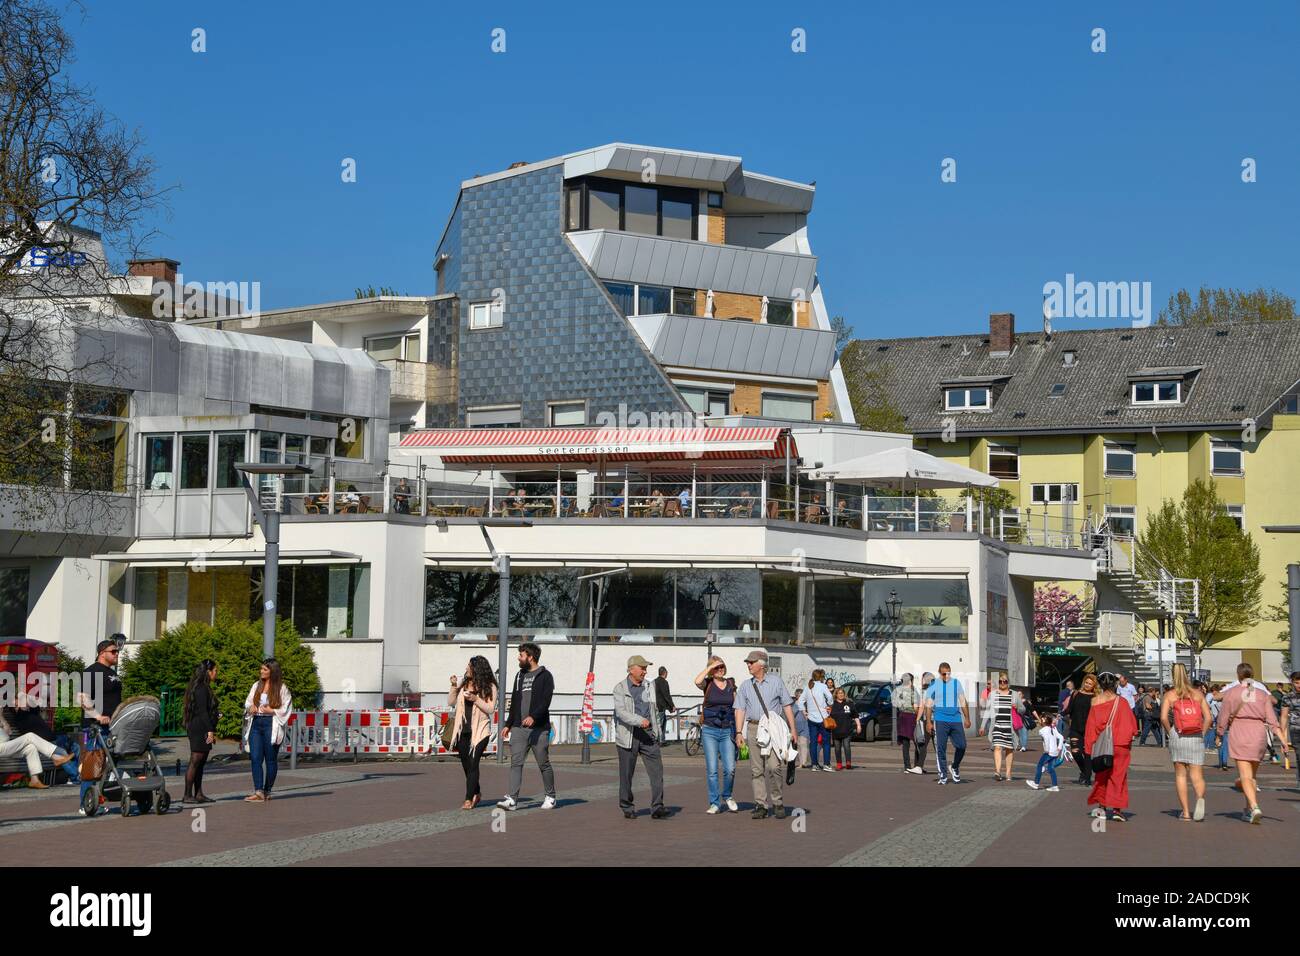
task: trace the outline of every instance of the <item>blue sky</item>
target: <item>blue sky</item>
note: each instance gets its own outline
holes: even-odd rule
[[[432,253],[463,178],[618,140],[739,155],[750,170],[818,185],[809,231],[829,309],[846,316],[860,337],[970,332],[985,328],[989,311],[1014,311],[1022,329],[1040,321],[1043,283],[1066,279],[1151,282],[1157,306],[1182,285],[1271,286],[1300,296],[1300,110],[1300,4],[1293,2],[959,2],[826,4],[471,4],[411,2],[207,3],[90,0],[86,19],[68,20],[79,49],[73,76],[96,89],[101,105],[144,134],[165,183],[178,185],[151,252],[179,259],[188,280],[261,281],[263,309],[349,298],[355,285],[390,285],[409,295],[433,292]],[[357,159],[357,183],[340,181],[342,158]],[[1257,160],[1258,182],[1240,181],[1244,157]],[[207,53],[190,51],[194,27],[206,29]],[[940,182],[941,162],[957,160],[957,182]],[[791,52],[794,28],[806,29],[807,53]],[[1106,29],[1106,53],[1091,52],[1094,27]],[[491,31],[506,30],[506,53],[491,52]],[[1062,319],[1058,328],[1125,323]]]

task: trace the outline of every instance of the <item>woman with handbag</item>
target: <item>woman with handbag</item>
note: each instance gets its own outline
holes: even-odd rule
[[[851,749],[852,735],[861,732],[861,725],[854,713],[844,688],[837,688],[834,693],[834,699],[824,726],[831,735],[835,751],[837,770],[852,770]]]
[[[904,773],[921,772],[920,767],[913,769],[912,758],[913,741],[918,720],[917,713],[920,697],[913,684],[914,679],[912,674],[906,673],[901,676],[900,684],[895,690],[893,697],[894,711],[897,724],[897,740],[902,752]]]
[[[450,738],[454,749],[459,754],[466,780],[466,796],[461,809],[468,810],[477,806],[481,799],[479,765],[491,735],[497,688],[496,679],[486,657],[476,655],[470,659],[463,679],[459,683],[454,675],[451,679],[451,699],[454,707]]]
[[[736,759],[734,706],[736,694],[736,681],[727,676],[727,666],[719,656],[710,657],[706,668],[695,678],[694,685],[704,693],[701,714],[701,741],[704,751],[709,806],[706,813],[716,815],[725,809],[729,812],[738,812],[739,808],[733,796]],[[719,769],[721,769],[721,785],[719,785]]]
[[[932,702],[928,700],[926,692],[935,679],[934,673],[926,672],[922,676],[915,723],[913,730],[913,744],[915,751],[911,773],[928,774],[925,765],[926,752],[934,731],[932,712]]]
[[[259,678],[250,689],[245,702],[244,747],[250,754],[254,793],[245,798],[246,802],[268,802],[278,771],[278,750],[285,736],[291,705],[291,694],[283,683],[281,666],[275,657],[265,659],[260,668]]]
[[[1093,817],[1106,817],[1109,810],[1110,819],[1116,822],[1127,822],[1122,810],[1128,806],[1127,774],[1131,758],[1131,750],[1137,726],[1132,708],[1116,693],[1117,677],[1108,671],[1097,679],[1098,692],[1092,698],[1086,726],[1084,744],[1096,781],[1087,802],[1094,806]]]
[[[1092,769],[1086,746],[1086,731],[1091,706],[1096,695],[1097,681],[1095,674],[1088,673],[1084,676],[1078,689],[1071,694],[1067,703],[1070,749],[1079,768],[1079,776],[1074,782],[1079,785],[1090,786],[1092,782]]]
[[[1262,813],[1258,805],[1258,791],[1257,780],[1258,766],[1267,750],[1269,731],[1277,738],[1281,737],[1280,727],[1273,705],[1273,698],[1265,688],[1253,682],[1253,666],[1244,662],[1237,667],[1238,682],[1224,692],[1217,727],[1220,738],[1228,738],[1229,757],[1236,763],[1240,778],[1232,786],[1244,794],[1248,805],[1242,817],[1252,824],[1260,824]],[[1289,750],[1289,744],[1283,739],[1282,744],[1284,752]]]
[[[1019,732],[1022,725],[1021,711],[1025,705],[1020,691],[1011,689],[1007,672],[999,672],[996,689],[992,690],[986,701],[985,718],[978,735],[988,734],[994,755],[995,772],[994,779],[998,781],[1011,780],[1014,757],[1016,752]]]
[[[1186,822],[1203,821],[1205,814],[1205,786],[1203,770],[1205,748],[1204,737],[1212,721],[1211,712],[1204,693],[1193,686],[1189,679],[1185,665],[1175,663],[1172,670],[1173,687],[1163,695],[1159,709],[1159,719],[1164,728],[1175,770],[1176,789],[1182,812],[1179,819]],[[1196,796],[1195,811],[1189,814],[1188,785],[1189,774]]]
[[[215,734],[219,717],[217,699],[212,690],[212,682],[217,674],[218,664],[210,659],[205,659],[198,664],[188,685],[183,703],[182,724],[186,729],[190,745],[190,761],[186,773],[182,803],[190,802],[201,804],[216,802],[203,793],[202,784],[204,767],[215,741]]]

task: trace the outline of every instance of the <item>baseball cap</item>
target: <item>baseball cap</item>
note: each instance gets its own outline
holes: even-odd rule
[[[745,663],[761,662],[766,663],[768,659],[768,656],[766,652],[760,649],[754,649],[745,659]]]
[[[642,655],[632,655],[627,662],[627,667],[639,666],[648,667],[652,666],[653,662],[646,660]]]
[[[96,655],[102,654],[107,649],[117,647],[119,642],[113,639],[106,639],[98,643],[96,650]]]

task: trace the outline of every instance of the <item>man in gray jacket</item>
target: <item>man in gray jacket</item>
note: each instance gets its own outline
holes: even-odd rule
[[[616,685],[613,691],[614,717],[620,776],[620,806],[626,819],[633,819],[636,815],[632,789],[632,780],[638,757],[643,757],[651,783],[652,818],[659,819],[669,816],[663,802],[663,780],[660,744],[656,736],[659,718],[654,685],[646,680],[647,668],[653,664],[638,654],[627,660],[628,677]]]

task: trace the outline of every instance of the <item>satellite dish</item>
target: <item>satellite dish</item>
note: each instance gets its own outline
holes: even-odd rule
[[[1043,308],[1043,326],[1045,339],[1050,341],[1052,332],[1052,327],[1051,323],[1052,311],[1049,299],[1044,299]]]

